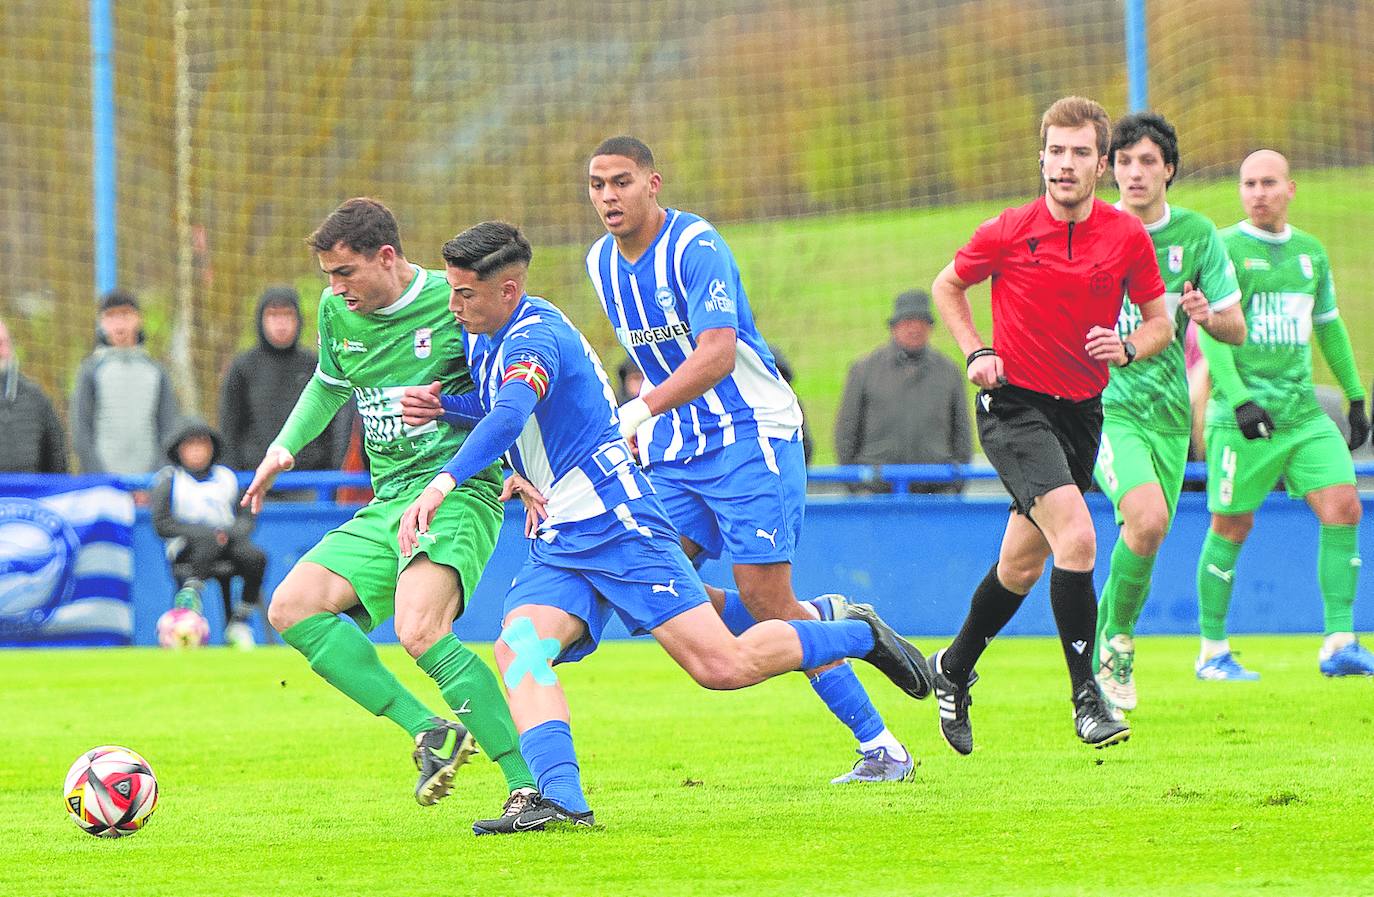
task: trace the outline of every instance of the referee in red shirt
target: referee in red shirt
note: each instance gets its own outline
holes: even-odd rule
[[[1011,619],[1053,555],[1050,599],[1071,679],[1076,733],[1084,743],[1100,748],[1129,738],[1130,726],[1114,717],[1093,676],[1092,657],[1097,611],[1093,574],[1096,550],[1094,526],[1082,493],[1090,487],[1102,426],[1101,394],[1108,382],[1108,365],[1123,366],[1161,351],[1173,336],[1153,244],[1139,220],[1093,197],[1096,183],[1107,167],[1110,123],[1101,105],[1079,96],[1056,101],[1042,116],[1040,160],[1046,195],[983,223],[934,282],[931,290],[947,326],[967,358],[967,376],[977,387],[976,412],[981,444],[1013,500],[998,560],[973,593],[970,610],[954,642],[930,659],[945,740],[962,755],[973,750],[968,708],[975,663],[988,643]],[[967,287],[991,277],[993,344],[987,344],[973,326]],[[1124,342],[1114,329],[1124,296],[1139,306],[1145,322]]]

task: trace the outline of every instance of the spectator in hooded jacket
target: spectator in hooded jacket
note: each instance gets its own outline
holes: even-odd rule
[[[254,639],[246,622],[258,606],[266,565],[266,554],[250,540],[255,521],[253,514],[239,505],[241,491],[233,471],[218,462],[221,446],[220,435],[199,418],[186,418],[170,438],[165,456],[172,463],[159,471],[148,500],[156,533],[166,541],[166,552],[179,592],[176,603],[183,605],[182,590],[193,590],[196,595],[185,603],[198,607],[201,587],[206,579],[220,579],[226,620],[225,641],[240,647],[251,647]],[[241,601],[235,609],[232,604],[229,585],[232,575],[243,578]]]
[[[253,470],[281,428],[318,363],[317,353],[298,344],[302,326],[299,296],[294,287],[280,285],[268,287],[260,297],[256,312],[258,345],[235,356],[221,387],[219,410],[220,428],[225,440],[224,462],[236,470]],[[334,420],[320,437],[308,444],[296,456],[295,470],[338,470],[344,456],[350,423],[351,402]]]
[[[158,469],[161,449],[178,422],[179,407],[168,371],[144,349],[141,313],[135,296],[116,289],[100,299],[97,333],[99,346],[80,365],[70,410],[70,420],[75,450],[83,472],[131,475],[148,473]]]
[[[65,437],[62,424],[51,402],[36,383],[20,374],[18,362],[6,324],[0,320],[0,435],[0,471],[31,473],[66,473],[68,469]]]

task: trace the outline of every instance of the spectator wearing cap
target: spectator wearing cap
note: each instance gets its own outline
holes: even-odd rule
[[[857,361],[850,368],[835,425],[835,442],[839,463],[870,465],[922,463],[968,463],[971,458],[971,428],[963,370],[929,345],[934,322],[928,293],[915,290],[898,294],[889,322],[890,341]],[[913,483],[913,492],[959,492],[963,483]]]
[[[8,329],[0,320],[0,435],[0,471],[31,473],[66,473],[68,469],[66,441],[62,425],[51,402],[36,383],[21,374]]]
[[[177,424],[179,409],[171,379],[164,367],[150,356],[143,345],[142,319],[135,296],[117,289],[103,296],[99,305],[96,350],[83,361],[78,372],[70,410],[73,441],[82,472],[130,475],[154,472],[160,465],[161,449]]]
[[[219,402],[220,431],[225,438],[223,462],[238,470],[254,470],[280,430],[318,364],[317,353],[299,344],[303,324],[298,292],[289,285],[269,286],[259,297],[256,313],[257,345],[235,356],[222,383]],[[338,469],[347,450],[351,403],[337,415],[326,431],[296,454],[295,470]]]

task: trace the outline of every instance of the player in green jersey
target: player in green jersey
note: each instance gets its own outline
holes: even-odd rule
[[[1200,333],[1199,343],[1210,369],[1214,389],[1207,410],[1208,507],[1213,517],[1197,567],[1202,647],[1196,670],[1201,679],[1252,679],[1258,676],[1240,666],[1230,652],[1225,623],[1240,550],[1253,525],[1254,512],[1282,476],[1291,497],[1304,498],[1319,519],[1318,580],[1324,604],[1325,640],[1319,654],[1319,670],[1326,675],[1374,675],[1374,655],[1358,644],[1353,629],[1353,607],[1359,570],[1358,533],[1361,511],[1350,452],[1369,439],[1370,425],[1347,331],[1339,316],[1327,253],[1318,239],[1288,225],[1288,207],[1296,191],[1285,157],[1269,149],[1250,154],[1240,168],[1240,196],[1248,218],[1221,232],[1239,279],[1248,334],[1244,345],[1232,349]],[[1314,398],[1311,345],[1314,338],[1349,402],[1350,437],[1348,443]]]
[[[1099,605],[1098,678],[1104,694],[1121,710],[1133,710],[1138,702],[1134,678],[1134,627],[1148,594],[1156,554],[1171,525],[1181,489],[1189,444],[1190,407],[1182,344],[1190,320],[1221,342],[1241,344],[1245,327],[1235,273],[1214,225],[1202,215],[1168,204],[1166,192],[1178,171],[1179,157],[1175,128],[1154,112],[1127,115],[1113,125],[1109,157],[1121,195],[1119,207],[1141,220],[1153,241],[1166,292],[1166,308],[1175,321],[1175,338],[1160,354],[1111,370],[1109,384],[1103,395],[1104,424],[1094,477],[1112,502],[1121,531],[1111,556],[1110,571]],[[1143,320],[1138,307],[1126,300],[1116,326],[1124,341]]]
[[[440,382],[445,392],[462,393],[472,388],[462,340],[448,309],[449,288],[442,272],[428,271],[405,260],[395,219],[385,206],[369,198],[348,199],[326,218],[308,240],[330,282],[319,304],[319,366],[256,472],[243,500],[255,513],[276,475],[292,467],[294,453],[320,433],[351,395],[360,411],[375,497],[350,520],[330,532],[296,564],[272,595],[268,620],[325,680],[376,716],[385,715],[415,739],[414,759],[420,773],[415,799],[428,806],[449,793],[454,772],[476,750],[474,742],[500,765],[511,792],[506,811],[519,813],[534,795],[533,780],[519,752],[517,734],[494,672],[454,636],[452,628],[494,548],[501,518],[499,469],[493,465],[459,486],[450,498],[459,497],[442,523],[411,557],[399,557],[396,542],[400,515],[461,445],[467,433],[439,420],[415,427],[402,423],[401,397],[406,387]],[[436,684],[462,724],[440,718],[408,691],[382,663],[365,633],[393,615],[398,640]]]

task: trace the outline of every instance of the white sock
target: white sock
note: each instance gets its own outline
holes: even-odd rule
[[[1320,659],[1325,660],[1338,651],[1355,642],[1356,638],[1353,632],[1339,632],[1326,635],[1320,654]]]
[[[1202,637],[1201,646],[1200,659],[1204,662],[1216,656],[1230,652],[1229,638],[1220,640],[1213,640]]]
[[[909,755],[904,747],[886,727],[875,738],[860,743],[860,751],[867,752],[879,747],[885,748],[890,756],[895,760],[904,761],[908,759]]]

